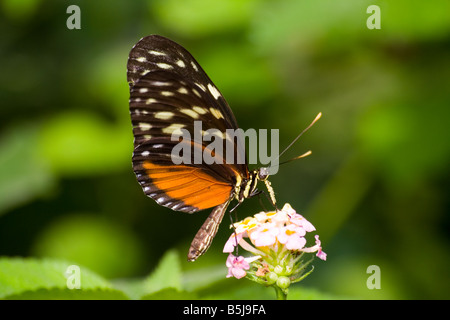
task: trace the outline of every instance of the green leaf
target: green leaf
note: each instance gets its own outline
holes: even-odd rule
[[[341,47],[345,42],[348,48],[362,41],[378,40],[380,36],[385,40],[390,37],[403,39],[401,40],[432,39],[446,36],[450,23],[448,16],[450,8],[450,2],[445,0],[435,0],[432,5],[424,1],[418,0],[379,1],[362,0],[358,1],[344,1],[324,0],[315,2],[311,1],[285,0],[281,1],[269,1],[261,2],[254,19],[251,38],[262,49],[274,52],[289,51],[296,47],[308,54],[307,48],[325,42],[328,50],[336,40]],[[365,12],[369,6],[373,4],[379,5],[381,12],[381,29],[371,33],[366,26],[366,20],[371,16]],[[298,55],[302,54],[299,50]]]
[[[147,300],[174,299],[195,299],[195,295],[182,290],[182,277],[180,260],[178,253],[174,250],[169,250],[164,255],[153,272],[145,278],[135,279],[118,279],[114,281],[115,287],[120,289],[128,295],[131,299],[136,300],[143,299]]]
[[[181,272],[181,268],[180,261],[178,253],[174,250],[170,250],[164,254],[155,270],[144,280],[143,286],[143,290],[144,294],[154,293],[163,289],[175,289],[178,291],[182,291]]]
[[[198,298],[197,294],[186,291],[179,291],[175,289],[171,288],[166,288],[151,294],[144,295],[144,296],[140,298],[143,300],[191,300],[198,299]]]
[[[43,156],[51,165],[53,170],[57,173],[68,176],[89,175],[113,172],[125,168],[129,165],[132,143],[131,129],[112,125],[107,122],[95,114],[81,111],[72,111],[63,113],[47,121],[39,137],[39,147]]]
[[[339,297],[329,294],[321,292],[315,289],[302,287],[303,286],[295,286],[293,287],[291,286],[288,293],[287,298],[289,300],[326,300],[345,299],[345,297]]]
[[[73,264],[65,261],[46,259],[41,260],[30,258],[14,258],[2,257],[0,260],[0,298],[7,299],[127,299],[126,295],[122,292],[113,288],[110,283],[88,269],[80,266],[80,289],[69,289],[67,284],[70,279],[66,278],[68,267]]]
[[[41,1],[42,0],[23,0],[19,1],[9,0],[2,0],[0,4],[2,10],[7,17],[19,21],[24,21],[32,16],[37,10]]]
[[[49,226],[42,231],[35,241],[32,253],[39,257],[48,257],[67,260],[76,262],[87,267],[91,270],[109,279],[119,277],[125,277],[136,273],[142,263],[145,253],[143,247],[134,234],[124,226],[114,223],[110,220],[95,215],[84,213],[77,214],[73,213],[54,220]]]
[[[183,288],[189,291],[194,291],[209,287],[215,283],[222,281],[226,281],[227,269],[224,262],[223,264],[209,266],[201,268],[196,268],[192,270],[186,271],[183,274]]]
[[[254,106],[267,103],[267,100],[277,91],[278,83],[274,80],[276,76],[266,59],[256,54],[253,45],[234,41],[230,42],[216,43],[210,47],[204,49],[199,52],[198,58],[202,65],[215,83],[229,100],[230,104],[236,103],[233,109],[243,105],[250,105]],[[235,54],[239,51],[239,55]]]
[[[15,126],[1,135],[0,146],[0,214],[16,206],[21,205],[29,201],[42,196],[49,192],[54,186],[55,180],[53,175],[50,170],[49,165],[39,154],[36,144],[36,136],[39,131],[39,127],[35,125],[26,124]]]
[[[162,1],[149,1],[151,10],[157,14],[154,17],[166,28],[185,35],[194,36],[210,35],[219,32],[229,32],[234,29],[238,29],[246,26],[257,5],[257,1],[251,0],[225,0],[207,3],[203,0],[188,0],[184,1],[170,0]]]
[[[383,178],[387,180],[393,190],[403,190],[413,188],[427,180],[431,176],[438,176],[448,168],[448,160],[450,156],[450,146],[447,141],[450,137],[447,123],[440,119],[448,119],[450,115],[449,108],[442,107],[445,103],[435,99],[419,100],[420,98],[413,97],[414,101],[396,101],[373,106],[367,110],[359,122],[358,127],[359,148],[364,154],[364,161],[381,170]],[[426,128],[423,130],[417,130],[422,127]]]
[[[60,289],[41,289],[30,291],[26,291],[19,294],[8,296],[4,300],[123,300],[128,298],[121,292],[116,290],[110,290],[98,289],[92,290]]]

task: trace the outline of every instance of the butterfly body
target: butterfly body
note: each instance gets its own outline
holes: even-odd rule
[[[231,129],[238,129],[237,122],[230,108],[220,92],[189,52],[178,44],[164,37],[152,35],[140,40],[131,50],[127,66],[127,77],[130,89],[130,111],[134,136],[133,169],[144,193],[161,205],[176,211],[191,213],[210,208],[214,208],[194,238],[188,253],[188,260],[194,261],[208,249],[218,229],[220,223],[231,201],[237,200],[239,204],[258,193],[257,182],[264,181],[275,206],[274,193],[267,179],[269,172],[264,168],[249,172],[245,152],[234,140],[230,141],[225,133]],[[205,137],[219,141],[228,152],[232,150],[232,158],[220,153],[214,152],[204,140]],[[175,164],[176,160],[181,160],[173,152],[183,142],[190,152],[183,162]],[[199,161],[197,155],[202,155],[208,152],[215,155],[216,162],[210,163]],[[184,132],[188,134],[193,140],[186,141],[172,138]],[[211,129],[216,130],[216,134],[207,135]],[[196,122],[202,125],[201,129],[196,128]]]

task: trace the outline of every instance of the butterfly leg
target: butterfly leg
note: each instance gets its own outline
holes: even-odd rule
[[[279,210],[276,204],[277,203],[274,203],[269,195],[263,190],[255,190],[249,197],[258,196],[259,201],[264,211],[267,211],[265,207],[262,202],[260,194],[264,194],[269,201],[272,205],[277,211]]]
[[[237,210],[237,207],[244,201],[240,201],[228,212],[232,213],[236,208]]]
[[[229,216],[232,228],[233,228],[234,232],[235,240],[236,240],[235,245],[235,255],[236,257],[239,256],[238,249],[238,241],[236,229],[234,225],[235,222],[232,217],[231,212],[229,212]],[[235,219],[237,222],[237,218],[235,214]]]
[[[277,206],[276,207],[276,203],[275,194],[273,188],[272,189],[270,181],[266,179],[264,182],[266,186],[268,193],[269,191],[270,200],[272,204],[276,209],[277,211],[279,210]],[[267,194],[266,195],[267,197]]]
[[[266,212],[267,210],[264,205],[261,199],[261,194],[264,192],[262,191],[258,191],[255,195],[259,196],[258,197],[259,202],[264,211]]]

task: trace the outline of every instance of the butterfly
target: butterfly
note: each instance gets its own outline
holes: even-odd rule
[[[134,136],[134,149],[132,159],[133,169],[137,179],[146,195],[155,200],[158,204],[176,211],[192,213],[210,208],[214,208],[193,239],[188,254],[188,261],[194,261],[209,248],[231,201],[237,200],[239,206],[243,201],[260,193],[257,189],[257,181],[264,181],[269,193],[272,204],[276,207],[276,202],[274,192],[268,180],[269,172],[267,168],[249,171],[245,149],[240,148],[236,140],[231,141],[234,157],[226,160],[225,155],[217,155],[223,160],[209,164],[204,161],[195,161],[193,154],[208,152],[208,145],[203,139],[192,140],[189,145],[193,150],[190,160],[176,165],[173,160],[173,150],[180,141],[171,136],[184,130],[194,137],[195,121],[201,121],[203,135],[211,128],[219,131],[213,138],[218,139],[227,147],[230,143],[225,134],[227,129],[237,129],[238,125],[233,112],[218,89],[190,53],[180,45],[164,37],[157,35],[151,35],[141,39],[132,49],[128,57],[127,70],[127,78],[130,90],[129,104]],[[236,161],[241,156],[245,161]]]

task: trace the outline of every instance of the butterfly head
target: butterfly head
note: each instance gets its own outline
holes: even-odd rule
[[[256,186],[256,181],[261,181],[265,183],[268,192],[273,206],[276,208],[276,203],[275,194],[268,178],[270,174],[270,169],[267,167],[262,167],[252,173],[255,178],[256,176],[255,183],[255,188]],[[251,193],[253,194],[257,194],[256,190]]]
[[[269,169],[266,167],[261,167],[258,171],[257,169],[256,175],[257,179],[261,181],[266,181],[269,176]]]

